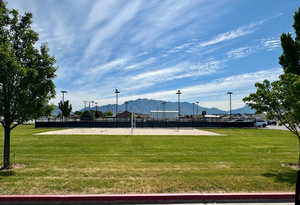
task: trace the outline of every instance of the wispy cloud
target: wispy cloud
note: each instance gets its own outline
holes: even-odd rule
[[[261,43],[264,48],[270,51],[274,50],[275,49],[280,48],[281,44],[280,39],[278,38],[269,38],[261,40]]]
[[[111,38],[118,33],[123,26],[135,17],[138,11],[141,4],[141,1],[137,0],[131,0],[133,1],[128,1],[126,7],[121,10],[120,13],[116,16],[104,26],[100,28],[97,32],[95,32],[88,45],[85,51],[85,57],[87,57],[94,53],[97,49],[101,46],[102,42],[110,38]]]
[[[241,48],[234,49],[230,51],[229,51],[226,53],[227,57],[231,59],[235,59],[245,57],[249,55],[254,52],[254,49],[250,47],[239,47]]]
[[[238,38],[254,32],[256,27],[264,22],[262,21],[255,23],[245,26],[240,27],[234,30],[228,32],[222,33],[209,40],[205,42],[200,43],[200,46],[203,47],[214,45],[222,42]]]
[[[145,67],[154,63],[157,62],[157,58],[155,57],[152,57],[148,58],[148,59],[141,62],[136,63],[129,65],[124,68],[124,70],[133,70],[145,68]]]
[[[110,71],[111,73],[112,69],[120,68],[119,67],[127,63],[129,59],[130,58],[119,58],[121,59],[116,59],[112,61],[100,65],[90,69],[88,71],[86,74],[90,76],[93,75],[94,75],[98,76]]]

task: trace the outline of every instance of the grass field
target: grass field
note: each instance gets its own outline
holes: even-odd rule
[[[0,194],[67,194],[133,193],[200,192],[250,192],[273,191],[293,191],[296,171],[288,167],[282,167],[283,163],[297,163],[297,139],[287,131],[252,129],[208,129],[225,135],[219,136],[40,136],[32,134],[51,129],[35,129],[31,126],[22,126],[15,129],[12,134],[12,160],[17,166],[11,171],[0,171]],[[0,133],[0,149],[2,154],[3,138]]]

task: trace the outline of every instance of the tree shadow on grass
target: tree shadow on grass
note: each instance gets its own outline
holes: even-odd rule
[[[297,172],[296,170],[282,170],[282,171],[267,173],[262,174],[262,176],[270,178],[274,178],[274,181],[282,183],[282,182],[292,184],[292,185],[296,184]]]
[[[12,170],[0,170],[0,181],[2,177],[15,176],[16,173]]]

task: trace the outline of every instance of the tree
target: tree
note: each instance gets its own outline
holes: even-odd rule
[[[102,117],[104,117],[104,114],[100,111],[95,111],[95,117],[96,119]]]
[[[83,113],[81,111],[75,111],[74,114],[79,116]]]
[[[72,109],[72,105],[70,103],[69,105],[69,100],[62,102],[61,100],[59,103],[59,109],[61,110],[63,118],[64,117],[69,117],[71,113]]]
[[[94,120],[94,114],[91,113],[93,112],[91,112],[87,110],[85,111],[81,114],[80,119],[82,121],[90,121]]]
[[[281,37],[281,45],[284,53],[279,58],[279,62],[283,68],[284,74],[280,75],[278,80],[271,83],[267,79],[261,83],[256,83],[255,85],[257,89],[256,93],[253,93],[243,99],[249,106],[257,111],[257,113],[265,113],[268,119],[274,120],[278,121],[280,125],[283,125],[298,138],[299,154],[298,166],[300,166],[300,137],[299,133],[300,123],[300,7],[294,16],[294,26],[296,36],[295,40],[290,33],[284,33]],[[300,205],[300,170],[298,170],[296,186],[295,204]]]
[[[112,117],[113,116],[113,112],[112,111],[108,111],[103,113],[104,117]]]
[[[53,81],[56,69],[55,65],[55,58],[49,55],[47,46],[43,45],[38,48],[36,44],[39,38],[37,33],[31,29],[32,17],[32,13],[26,13],[22,16],[14,9],[10,10],[6,7],[6,3],[0,0],[0,109],[1,123],[4,128],[4,140],[3,163],[3,169],[10,169],[10,134],[12,129],[26,121],[35,119],[45,114],[48,108],[48,101],[55,96],[55,87]]]

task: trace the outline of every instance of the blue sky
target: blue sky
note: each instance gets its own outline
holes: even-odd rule
[[[275,80],[282,71],[278,63],[278,58],[281,53],[279,37],[284,32],[292,32],[293,14],[300,5],[298,1],[292,0],[181,0],[34,0],[9,0],[8,7],[19,9],[22,13],[26,11],[32,12],[34,17],[33,27],[40,35],[40,43],[47,42],[50,49],[50,53],[56,57],[58,69],[55,81],[58,96],[52,102],[56,104],[61,98],[60,90],[68,90],[66,98],[70,100],[76,110],[83,107],[83,100],[96,101],[101,105],[115,102],[113,91],[117,87],[120,91],[120,103],[139,98],[146,98],[176,101],[176,89],[182,89],[182,101],[194,102],[199,101],[201,106],[229,109],[227,91],[233,91],[233,108],[243,107],[242,98],[255,90],[254,83],[266,79]]]

